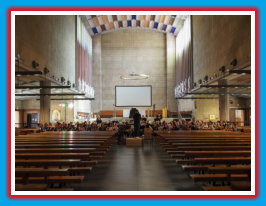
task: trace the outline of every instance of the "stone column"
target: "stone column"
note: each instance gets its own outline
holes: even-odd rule
[[[227,121],[229,121],[229,108],[228,110],[229,102],[228,104],[229,100],[229,94],[223,94],[221,93],[225,93],[229,91],[228,90],[225,86],[225,88],[220,87],[219,90],[219,91],[221,94],[219,94],[219,112],[220,120]],[[219,80],[218,85],[227,85],[227,80]]]
[[[103,104],[103,100],[102,102],[103,96],[103,92],[102,87],[103,89],[103,84],[102,75],[103,77],[102,68],[102,62],[101,57],[102,53],[101,46],[101,36],[103,35],[97,35],[93,37],[92,44],[93,50],[92,48],[93,54],[93,84],[95,91],[95,100],[93,100],[91,104],[91,108],[92,112],[99,112],[102,110]]]
[[[44,124],[45,123],[49,123],[50,121],[50,96],[45,96],[41,95],[40,98],[40,123]],[[51,93],[51,89],[40,89],[40,94],[47,94]],[[51,83],[49,82],[40,81],[40,86],[51,86]]]
[[[170,34],[166,34],[166,102],[167,100],[166,105],[167,109],[171,112],[174,112],[178,110],[177,105],[177,100],[175,99],[174,92],[176,84],[176,50],[176,37]]]

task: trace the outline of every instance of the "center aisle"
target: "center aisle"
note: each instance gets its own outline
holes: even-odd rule
[[[83,183],[76,186],[74,190],[91,191],[173,191],[177,190],[182,191],[187,191],[200,190],[201,187],[193,183],[193,181],[182,170],[158,145],[154,143],[153,145],[146,144],[142,147],[127,147],[124,145],[118,145],[114,144],[112,149],[106,155],[104,159],[100,160],[99,164],[94,169],[92,173],[87,176]]]

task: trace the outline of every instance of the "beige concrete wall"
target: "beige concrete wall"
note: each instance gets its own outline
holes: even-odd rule
[[[22,109],[27,110],[34,110],[32,109],[36,110],[40,110],[40,101],[35,99],[30,99],[21,101],[22,103]]]
[[[210,115],[215,115],[216,121],[220,120],[219,113],[219,99],[198,99],[196,100],[195,101],[195,110],[194,114],[195,116],[195,120],[199,120],[208,121],[210,120]]]
[[[51,16],[47,15],[39,16],[17,15],[15,19],[16,26],[15,27],[15,36],[16,34],[15,42],[16,46],[14,55],[19,53],[24,64],[31,66],[31,62],[35,60],[40,64],[39,69],[42,70],[46,66],[50,71],[49,75],[52,76],[53,75],[59,78],[63,76],[66,80],[70,80],[73,84],[75,80],[75,16]]]
[[[241,98],[233,97],[231,96],[229,100],[229,107],[233,107],[244,108],[250,108],[251,106],[251,99],[245,98]]]
[[[94,71],[94,78],[99,80],[98,85],[95,83],[96,94],[101,95],[92,102],[94,112],[99,112],[96,110],[113,110],[113,104],[115,104],[115,85],[152,85],[152,94],[153,104],[156,104],[156,109],[160,109],[167,105],[166,88],[166,38],[165,34],[147,30],[135,29],[126,29],[101,35],[101,53],[99,50],[95,51],[95,46],[93,51],[94,63],[94,70],[98,70],[96,74]],[[131,81],[121,80],[120,75],[133,72],[138,73],[144,73],[150,75],[150,78],[146,80]],[[100,46],[99,39],[93,38],[94,45]],[[98,56],[96,61],[95,59],[97,55],[101,55],[101,61]],[[102,73],[102,79],[98,76]]]
[[[238,61],[238,65],[245,64],[250,60],[251,42],[251,21],[250,16],[241,16],[237,15],[233,16],[209,16],[192,16],[193,45],[193,60],[194,82],[198,82],[199,79],[203,79],[205,75],[213,76],[214,73],[220,73],[218,69],[224,66],[228,69],[232,68],[230,62],[236,57]]]
[[[194,100],[192,99],[181,99],[177,100],[178,102],[178,111],[194,111]]]
[[[22,101],[20,100],[15,100],[15,109],[23,109],[22,106]]]

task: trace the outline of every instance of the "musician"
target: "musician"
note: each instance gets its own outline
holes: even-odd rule
[[[137,109],[133,117],[134,123],[134,135],[135,137],[139,136],[140,124],[141,116],[138,110]]]

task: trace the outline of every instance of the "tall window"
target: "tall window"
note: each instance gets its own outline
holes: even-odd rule
[[[181,30],[178,34],[176,40],[176,80],[175,97],[179,97],[183,96],[186,92],[190,91],[192,87],[192,77],[193,73],[192,69],[193,67],[192,62],[192,58],[193,52],[192,54],[191,35],[191,18],[192,17],[188,16],[184,23],[184,24]]]
[[[84,92],[87,97],[94,98],[94,89],[92,85],[92,40],[89,34],[79,16],[77,16],[77,82],[77,87],[80,92]]]

